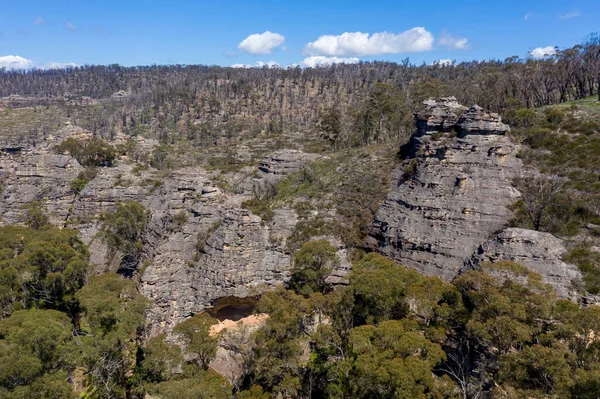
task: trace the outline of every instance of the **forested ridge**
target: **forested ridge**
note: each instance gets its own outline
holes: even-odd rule
[[[201,145],[210,145],[220,138],[248,137],[263,132],[279,133],[283,130],[312,130],[321,114],[332,109],[339,113],[343,126],[362,126],[362,130],[376,130],[370,136],[381,135],[382,115],[392,106],[405,118],[412,120],[412,113],[425,98],[453,95],[463,104],[475,104],[501,114],[516,105],[528,108],[537,107],[600,95],[600,40],[597,35],[591,35],[582,44],[559,51],[555,56],[539,59],[511,57],[504,60],[474,61],[455,64],[413,65],[408,58],[400,64],[388,62],[362,62],[358,64],[342,64],[319,68],[231,68],[189,65],[126,67],[117,65],[103,66],[87,66],[55,70],[0,71],[0,96],[7,107],[57,104],[66,108],[67,115],[79,124],[109,138],[120,130],[132,134],[150,134],[166,143],[178,139],[187,139]],[[392,93],[381,88],[393,87]],[[379,91],[386,94],[371,97]],[[373,139],[361,137],[364,142]]]

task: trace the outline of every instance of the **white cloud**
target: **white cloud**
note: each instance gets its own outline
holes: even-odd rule
[[[39,67],[37,68],[44,69],[56,69],[73,68],[78,66],[78,65],[72,62],[66,63],[60,63],[53,62],[46,64]]]
[[[269,54],[276,48],[282,45],[285,41],[285,37],[277,33],[273,33],[269,31],[266,31],[261,34],[252,34],[239,43],[238,49],[253,55],[260,54]]]
[[[36,68],[39,69],[59,69],[73,67],[77,67],[78,65],[72,62],[68,63],[60,63],[52,62],[45,64],[40,64],[26,58],[18,56],[12,55],[6,56],[0,56],[0,69],[5,68],[9,70],[23,70]]]
[[[355,57],[347,58],[338,57],[316,56],[312,56],[305,58],[302,62],[302,64],[308,67],[313,67],[311,68],[322,66],[326,66],[334,64],[338,64],[347,63],[352,64],[357,63],[361,60]]]
[[[527,12],[524,17],[525,22],[526,21],[532,17],[533,15],[533,13],[531,12]]]
[[[34,20],[33,24],[36,25],[41,25],[45,23],[46,22],[45,19],[39,16]]]
[[[578,10],[574,10],[558,17],[561,19],[569,19],[581,16],[582,15],[580,11]]]
[[[240,63],[232,64],[231,67],[234,68],[254,68],[252,67],[261,68],[265,66],[269,68],[280,68],[280,64],[278,62],[274,61],[262,62],[264,61],[257,61],[254,65],[250,64],[244,64]]]
[[[78,29],[75,25],[70,22],[67,22],[65,26],[66,26],[67,29],[74,31],[78,30]]]
[[[451,66],[455,64],[455,61],[451,59],[440,59],[433,62],[432,65],[447,66]]]
[[[363,56],[427,51],[432,49],[434,38],[432,34],[422,27],[416,27],[401,33],[396,34],[385,32],[380,32],[372,34],[359,32],[345,32],[340,35],[324,35],[319,37],[316,41],[308,43],[304,49],[304,55],[309,56]]]
[[[34,67],[34,62],[25,58],[19,56],[11,55],[5,56],[0,56],[0,68],[5,68],[10,70],[27,69]]]
[[[437,42],[441,45],[451,49],[456,49],[460,50],[467,49],[469,48],[468,38],[459,38],[455,37],[447,32],[443,31]]]
[[[549,46],[545,47],[539,47],[532,50],[529,53],[530,56],[535,59],[541,59],[546,57],[555,55],[557,51],[556,47],[552,46]]]

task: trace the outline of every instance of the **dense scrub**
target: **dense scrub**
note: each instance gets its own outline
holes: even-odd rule
[[[516,109],[507,113],[515,127],[511,133],[513,138],[524,145],[520,155],[525,164],[539,171],[541,175],[534,171],[528,176],[515,182],[517,187],[523,194],[522,200],[515,205],[517,215],[513,223],[517,226],[550,232],[573,241],[573,248],[565,259],[578,265],[584,274],[584,281],[588,290],[593,293],[600,293],[600,265],[597,254],[590,250],[600,235],[600,104],[592,100],[588,99],[560,106],[546,107],[538,110]]]
[[[289,288],[282,287],[261,297],[257,311],[270,315],[264,325],[248,336],[225,332],[212,336],[209,329],[216,321],[207,314],[193,316],[174,328],[177,345],[160,335],[143,342],[146,300],[137,293],[135,282],[110,273],[90,278],[87,252],[72,230],[43,227],[37,230],[23,227],[1,228],[3,292],[12,294],[2,302],[0,325],[0,396],[8,398],[89,398],[142,397],[146,392],[162,398],[266,398],[280,395],[285,398],[459,398],[489,397],[494,398],[591,398],[600,395],[600,346],[596,337],[600,330],[599,307],[580,308],[569,301],[557,299],[551,287],[542,285],[540,277],[508,261],[493,266],[525,278],[525,285],[495,278],[483,272],[468,272],[449,284],[435,277],[426,277],[373,253],[356,258],[348,286],[331,290],[325,278],[338,259],[334,249],[325,240],[306,243],[295,254],[296,267]],[[234,385],[209,368],[221,339],[240,356],[241,379]]]

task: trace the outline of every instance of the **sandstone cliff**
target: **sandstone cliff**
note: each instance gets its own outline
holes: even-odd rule
[[[486,240],[489,236],[505,227],[512,214],[508,206],[518,199],[519,194],[511,184],[512,179],[521,173],[522,163],[516,156],[517,148],[504,133],[507,128],[496,115],[486,114],[474,107],[463,115],[465,108],[456,105],[454,99],[446,99],[441,104],[429,102],[426,110],[418,116],[417,124],[419,128],[405,149],[410,161],[402,165],[405,169],[405,179],[390,194],[377,213],[368,242],[369,247],[395,259],[426,274],[439,276],[448,281],[455,277],[480,243]]]
[[[581,276],[576,267],[562,262],[561,257],[565,250],[564,242],[550,234],[521,229],[506,229],[513,214],[509,206],[519,199],[520,193],[512,186],[513,179],[523,174],[523,165],[517,154],[520,148],[505,135],[509,127],[502,123],[499,116],[475,106],[468,109],[458,104],[454,98],[446,98],[438,102],[430,100],[425,103],[426,108],[416,116],[417,131],[402,151],[406,159],[396,172],[397,183],[377,213],[367,243],[368,247],[428,275],[439,276],[448,282],[465,270],[478,269],[482,263],[504,260],[514,261],[541,275],[544,282],[553,285],[560,296],[575,299]]]

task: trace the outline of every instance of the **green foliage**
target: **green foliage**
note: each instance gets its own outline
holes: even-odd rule
[[[143,248],[142,238],[152,213],[142,205],[134,201],[128,200],[122,203],[117,203],[115,211],[102,215],[103,226],[102,231],[104,237],[110,250],[114,252],[118,251],[122,253],[124,259],[130,258],[135,262],[137,257]]]
[[[328,141],[334,149],[337,147],[338,142],[341,138],[342,130],[342,117],[341,113],[339,109],[335,107],[329,107],[322,111],[319,116],[319,120],[317,125],[324,139]]]
[[[26,211],[24,218],[25,225],[36,230],[48,225],[49,223],[49,219],[48,215],[44,211],[41,202],[33,202],[26,205],[22,208]]]
[[[73,138],[68,138],[60,144],[54,147],[54,151],[59,154],[68,153],[76,159],[81,165],[86,166],[108,167],[112,166],[116,156],[116,151],[113,146],[104,140],[97,137],[95,137],[90,140],[86,141]]]
[[[500,360],[500,369],[497,376],[501,382],[505,382],[516,388],[518,392],[522,391],[524,395],[531,397],[538,397],[549,394],[553,397],[568,397],[570,389],[573,383],[569,362],[569,353],[561,348],[551,348],[538,345],[534,345],[516,353],[504,355]]]
[[[66,373],[58,371],[72,370],[74,365],[71,355],[72,328],[69,317],[62,313],[54,310],[42,310],[32,309],[15,312],[11,317],[0,321],[0,387],[9,390],[14,390],[12,398],[74,397],[72,389],[66,382]],[[44,396],[54,394],[59,392],[65,396]]]
[[[507,111],[504,115],[504,121],[512,127],[524,128],[528,128],[534,126],[538,122],[538,118],[537,114],[534,109],[526,108],[522,108],[518,109],[512,109]]]
[[[252,385],[249,389],[238,392],[235,396],[236,399],[269,399],[272,397],[266,392],[264,392],[262,387],[258,385]]]
[[[388,398],[434,398],[439,396],[432,370],[435,366],[445,359],[445,354],[439,345],[433,343],[424,337],[418,330],[417,325],[405,319],[401,321],[386,321],[376,326],[366,325],[353,329],[350,336],[350,347],[354,357],[348,383],[349,396],[359,398],[383,397]]]
[[[299,338],[301,337],[303,326],[302,316],[307,304],[304,298],[291,291],[280,288],[262,296],[259,302],[257,310],[262,313],[268,313],[270,317],[262,328],[255,335],[255,359],[253,363],[253,370],[257,383],[271,391],[292,395],[296,395],[300,387],[301,366],[299,357],[303,353]]]
[[[143,359],[140,365],[140,372],[144,380],[152,383],[156,383],[170,379],[183,364],[183,358],[181,350],[178,346],[172,346],[166,343],[164,335],[160,335],[147,341],[143,349]]]
[[[392,138],[397,139],[410,135],[413,125],[413,117],[406,92],[392,85],[381,83],[376,83],[373,88],[368,98],[354,113],[354,129],[357,133],[360,141],[363,145],[368,145],[374,142],[378,143]]]
[[[563,261],[577,265],[580,271],[582,272],[586,290],[593,294],[600,294],[600,253],[593,251],[586,245],[580,245],[571,249],[565,254],[563,256]]]
[[[188,357],[194,358],[195,363],[203,370],[207,370],[211,361],[215,357],[217,349],[218,338],[210,335],[210,327],[217,322],[207,313],[203,313],[194,316],[182,322],[175,327],[174,331],[181,339],[184,351]]]
[[[3,318],[9,315],[15,310],[32,307],[56,309],[75,317],[80,309],[74,296],[75,292],[85,284],[90,267],[88,250],[78,238],[75,230],[50,227],[37,230],[23,227],[9,226],[0,228],[0,304]]]
[[[319,240],[305,243],[294,255],[294,270],[289,283],[290,287],[300,294],[308,296],[314,292],[319,292],[324,293],[330,288],[326,281],[327,276],[330,274],[331,270],[339,264],[339,259],[336,248],[331,245],[327,240]]]
[[[63,371],[59,371],[51,374],[46,374],[32,382],[30,385],[17,387],[12,394],[12,399],[45,399],[50,398],[71,399],[75,399],[78,397],[69,383],[68,378],[68,374]]]
[[[354,316],[357,324],[375,324],[381,321],[392,319],[399,319],[407,315],[408,309],[403,299],[407,286],[418,281],[422,278],[417,272],[405,268],[378,254],[370,253],[355,264],[355,270],[349,279],[354,292]]]
[[[71,190],[75,192],[76,193],[80,193],[85,187],[88,183],[89,182],[88,180],[76,178],[71,182],[70,186]]]
[[[141,335],[145,320],[145,312],[148,304],[146,299],[138,293],[134,281],[125,279],[115,274],[107,273],[96,277],[78,292],[77,297],[85,310],[80,327],[87,333],[78,337],[78,364],[86,370],[86,378],[85,383],[88,388],[89,396],[93,398],[109,398],[121,396],[128,385],[127,375],[132,374],[135,366],[138,339]]]
[[[232,388],[229,382],[222,376],[212,370],[208,370],[201,373],[194,378],[172,380],[160,383],[153,386],[149,389],[150,393],[158,396],[162,399],[233,399]]]

